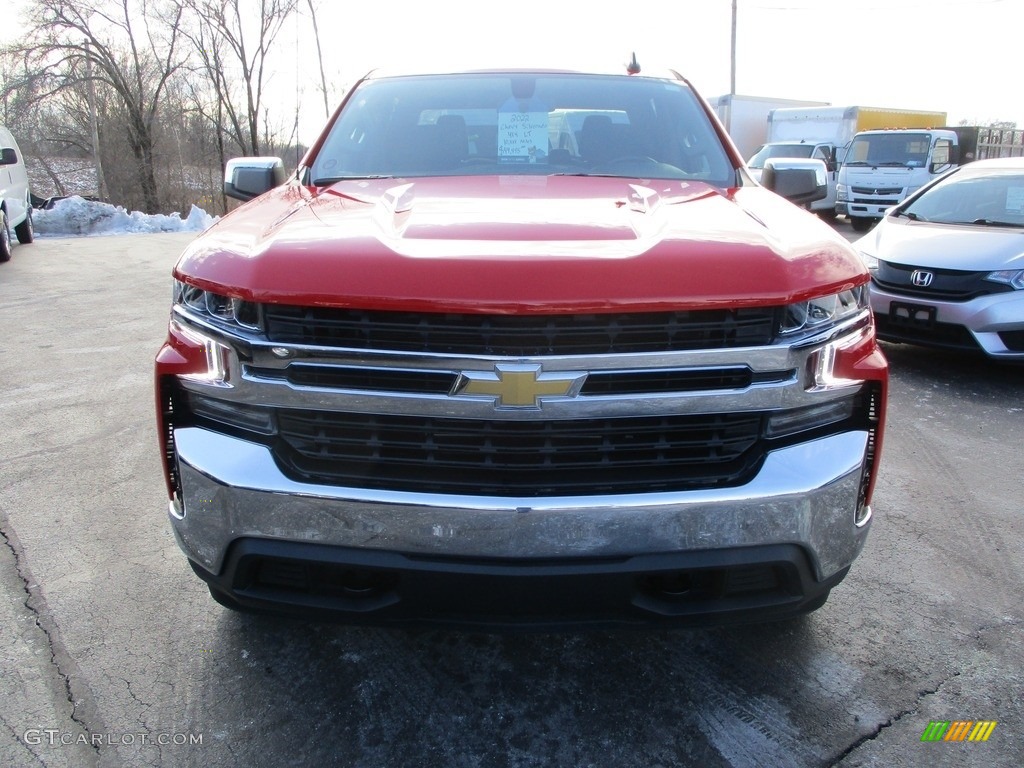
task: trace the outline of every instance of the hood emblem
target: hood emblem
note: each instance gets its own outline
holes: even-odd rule
[[[914,270],[911,274],[910,279],[913,286],[920,287],[927,287],[931,285],[935,276],[932,272],[921,270]]]
[[[490,398],[497,408],[541,408],[541,398],[552,397],[575,397],[579,392],[587,375],[583,372],[543,373],[540,364],[506,364],[495,364],[493,371],[462,371],[449,394],[453,396]]]

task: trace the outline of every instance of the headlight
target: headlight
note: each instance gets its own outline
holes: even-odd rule
[[[259,310],[257,304],[207,291],[183,282],[174,280],[173,299],[174,303],[183,306],[200,315],[249,330],[259,330]]]
[[[848,201],[848,194],[847,185],[843,184],[837,184],[836,189],[837,201]]]
[[[863,250],[859,250],[859,254],[863,262],[868,270],[873,273],[873,272],[877,271],[879,264],[879,259]]]
[[[1018,290],[1024,290],[1024,270],[1000,270],[988,274],[985,279],[995,282],[1006,284]]]
[[[826,329],[867,310],[868,306],[868,297],[866,284],[837,293],[790,305],[786,307],[781,329],[782,334],[792,334],[800,331],[811,332]]]

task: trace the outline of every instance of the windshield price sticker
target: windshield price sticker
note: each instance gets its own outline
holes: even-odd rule
[[[510,104],[504,105],[498,114],[498,160],[503,163],[529,163],[546,162],[548,143],[548,111],[537,111],[535,106],[528,111],[522,111],[513,99]]]

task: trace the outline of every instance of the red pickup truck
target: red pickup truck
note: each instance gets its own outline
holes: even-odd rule
[[[885,412],[887,365],[876,344],[866,292],[868,272],[843,238],[799,206],[825,194],[824,166],[813,160],[779,161],[755,183],[708,106],[680,76],[511,70],[369,76],[354,86],[290,178],[277,158],[241,158],[227,164],[225,190],[246,202],[192,242],[175,267],[169,334],[155,361],[158,420],[173,532],[193,568],[223,606],[353,622],[439,622],[447,625],[532,626],[719,623],[789,617],[820,607],[860,553],[869,527]]]

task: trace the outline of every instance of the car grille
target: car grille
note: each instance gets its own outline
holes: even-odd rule
[[[902,187],[884,188],[862,187],[853,186],[850,191],[854,194],[874,196],[899,195],[902,191]]]
[[[880,261],[872,279],[872,283],[889,293],[928,299],[955,302],[966,302],[981,296],[1006,292],[1014,290],[1010,286],[985,280],[989,272],[970,271],[911,266]],[[913,285],[911,277],[914,272],[919,270],[933,274],[932,283],[924,288]]]
[[[764,416],[754,413],[536,421],[500,421],[290,410],[278,412],[280,440],[274,450],[283,470],[307,482],[375,488],[398,488],[421,492],[530,496],[704,488],[738,484],[756,470],[764,452],[752,450],[762,436]]]
[[[272,355],[242,361],[242,373],[233,388],[223,391],[192,383],[175,401],[175,426],[211,429],[266,445],[282,471],[295,482],[396,492],[531,498],[667,492],[742,486],[757,474],[772,449],[849,430],[872,430],[863,397],[858,396],[845,416],[842,408],[822,411],[822,420],[801,414],[809,404],[787,403],[783,396],[801,386],[799,373],[775,339],[782,314],[781,307],[600,315],[512,316],[386,312],[264,305],[261,316],[270,344],[312,346],[285,365],[271,365]],[[545,410],[544,404],[518,412],[479,399],[451,396],[464,369],[459,354],[487,354],[544,365],[543,352],[553,355],[595,355],[593,362],[579,356],[568,369],[585,375],[580,391]],[[731,349],[763,347],[753,358],[788,364],[778,368],[740,364]],[[703,354],[718,347],[723,354]]]
[[[517,356],[540,355],[602,354],[736,348],[771,344],[778,325],[778,313],[773,307],[648,313],[581,314],[521,316],[444,313],[433,314],[274,305],[263,305],[263,316],[268,338],[272,343],[313,345],[323,347],[456,354],[475,354]]]

